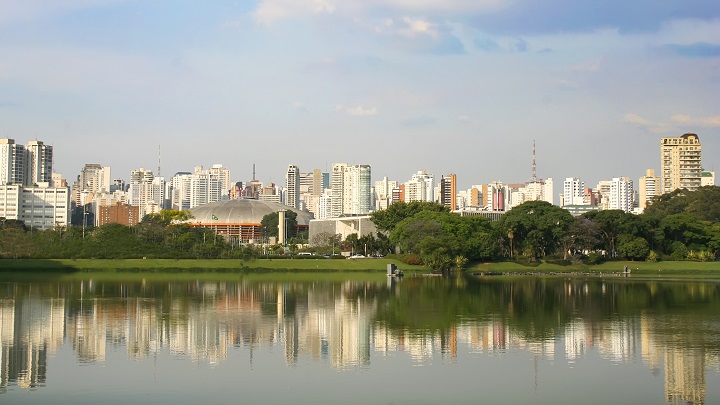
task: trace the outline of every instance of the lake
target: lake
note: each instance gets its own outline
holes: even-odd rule
[[[100,279],[0,282],[0,403],[189,403],[308,404],[567,403],[599,404],[618,403],[651,404],[720,403],[720,283],[710,280],[658,280],[612,277],[406,277],[398,281],[369,273],[365,279],[341,280],[336,276],[306,274],[301,277],[273,275],[274,279],[235,276],[223,281],[198,279],[187,281],[151,278],[119,282]]]

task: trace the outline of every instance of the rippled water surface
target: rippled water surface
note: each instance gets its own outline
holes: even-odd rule
[[[113,282],[88,279],[81,281],[0,281],[0,402],[5,403],[240,403],[351,403],[424,404],[447,403],[634,403],[639,404],[720,403],[720,286],[717,282],[584,278],[465,278],[407,277],[397,282],[369,274],[365,281],[329,281],[322,274],[313,280],[279,282],[240,278],[232,281],[151,281]]]

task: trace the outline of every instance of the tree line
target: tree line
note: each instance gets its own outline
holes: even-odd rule
[[[545,260],[569,261],[580,260],[591,263],[614,259],[637,260],[689,260],[714,261],[720,251],[720,186],[707,186],[692,192],[682,189],[654,198],[642,214],[637,215],[618,210],[591,211],[574,218],[567,210],[543,201],[529,201],[514,207],[495,222],[478,216],[462,217],[435,203],[424,202],[396,203],[384,210],[373,213],[371,217],[380,232],[386,233],[397,252],[413,256],[433,268],[445,270],[468,261],[522,260],[530,263]]]
[[[582,261],[590,263],[616,259],[637,260],[715,260],[720,250],[720,187],[708,186],[693,192],[681,189],[654,198],[643,214],[636,215],[617,210],[592,211],[575,218],[567,210],[542,201],[530,201],[514,207],[495,222],[480,216],[459,216],[440,204],[428,202],[399,202],[370,215],[379,232],[371,235],[352,234],[344,240],[332,234],[314,236],[310,250],[324,254],[337,254],[342,250],[369,255],[399,254],[407,263],[424,264],[439,271],[462,266],[469,262],[512,260],[533,264],[542,260],[563,262]],[[0,219],[0,255],[5,258],[250,258],[270,253],[285,253],[285,247],[273,246],[268,250],[256,245],[243,244],[236,239],[216,235],[212,230],[182,224],[190,215],[187,211],[166,210],[147,216],[138,225],[131,227],[110,223],[99,227],[62,227],[41,231],[29,229],[20,221]],[[290,250],[307,243],[307,234],[296,234],[296,219],[290,214],[287,219]],[[277,214],[268,214],[262,221],[265,236],[274,236],[277,231]]]

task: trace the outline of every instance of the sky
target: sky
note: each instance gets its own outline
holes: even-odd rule
[[[330,170],[332,163],[370,164],[374,181],[386,177],[402,182],[421,169],[436,175],[456,173],[460,189],[493,181],[519,183],[531,178],[533,141],[536,145],[537,176],[561,182],[565,177],[579,177],[591,188],[599,181],[627,175],[636,181],[649,168],[660,169],[659,138],[697,132],[702,144],[705,170],[720,170],[720,2],[709,0],[620,0],[592,1],[558,0],[293,0],[229,1],[159,0],[0,0],[0,138],[11,138],[22,144],[37,139],[54,146],[54,168],[72,183],[86,162],[112,167],[112,177],[128,180],[131,169],[157,169],[159,157],[163,176],[219,163],[229,168],[234,182],[252,180],[253,163],[259,180],[283,185],[288,164],[298,165],[301,171]]]

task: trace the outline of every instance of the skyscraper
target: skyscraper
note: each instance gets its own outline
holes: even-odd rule
[[[404,184],[404,201],[408,202],[415,201],[434,201],[434,176],[426,171],[422,170],[412,175],[411,179]]]
[[[629,213],[633,207],[633,195],[634,197],[633,182],[627,177],[620,177],[618,178],[613,178],[610,183],[610,196],[609,209],[621,210]]]
[[[641,213],[645,209],[652,198],[660,194],[660,179],[655,174],[655,169],[646,169],[646,175],[639,179],[639,202],[638,207]]]
[[[29,141],[25,147],[27,154],[27,168],[25,184],[31,186],[38,183],[50,183],[52,179],[53,149],[52,145],[46,145],[41,141]]]
[[[440,190],[439,203],[450,208],[451,211],[457,209],[456,197],[457,195],[456,174],[450,174],[446,176],[441,176],[440,185]]]
[[[16,184],[20,185],[24,184],[26,167],[25,163],[26,157],[25,149],[23,145],[16,144],[14,139],[0,139],[0,185],[7,185]]]
[[[331,181],[332,217],[335,218],[345,215],[360,215],[369,213],[371,209],[371,167],[368,165],[357,165],[349,166],[345,163],[336,163],[332,165]]]
[[[563,184],[563,206],[570,205],[584,205],[584,190],[585,186],[583,182],[578,178],[566,178]]]
[[[678,188],[684,188],[690,191],[694,191],[701,186],[701,175],[702,171],[701,154],[701,146],[698,136],[693,133],[687,133],[677,138],[661,138],[661,189],[663,194],[670,192]]]
[[[287,170],[286,177],[286,199],[285,204],[291,207],[295,208],[299,208],[300,196],[300,172],[298,166],[294,165],[289,165]]]

